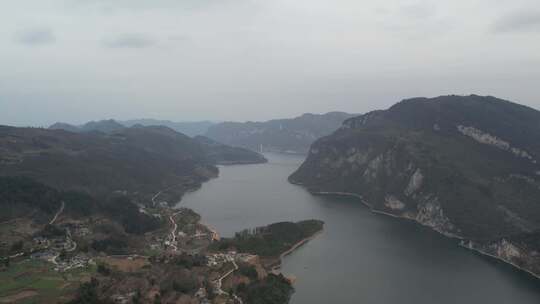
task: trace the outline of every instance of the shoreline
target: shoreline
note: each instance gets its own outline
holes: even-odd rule
[[[301,240],[295,244],[290,248],[284,252],[279,255],[279,259],[281,260],[285,257],[291,254],[298,249],[307,243],[315,238],[323,232],[323,229],[319,230],[321,231],[318,231],[311,236],[308,237]]]
[[[256,161],[257,160],[249,161],[220,161],[215,164],[218,166],[226,166],[245,165],[253,165],[269,163],[267,159],[264,160]]]
[[[495,255],[491,254],[480,249],[474,248],[469,247],[462,244],[457,245],[461,247],[469,250],[473,252],[496,260],[500,262],[502,262],[513,267],[517,270],[519,270],[537,279],[540,279],[540,275],[536,274],[529,270],[525,269],[510,261],[504,259]]]
[[[287,256],[291,254],[310,241],[314,239],[319,235],[323,233],[323,228],[312,235],[301,240],[296,243],[288,249],[280,254],[278,257],[270,257],[271,260],[275,260],[269,265],[267,266],[269,267],[271,272],[275,274],[279,273],[283,263],[283,259]]]
[[[383,211],[375,210],[371,205],[364,201],[363,197],[359,194],[344,192],[313,191],[308,191],[314,195],[325,195],[329,196],[333,195],[351,197],[359,199],[362,204],[369,208],[372,213],[377,214],[389,216],[393,218],[411,221],[422,226],[427,227],[445,237],[452,239],[463,241],[471,241],[471,240],[461,237],[454,235],[448,234],[437,230],[430,226],[425,225],[419,222],[415,219],[388,213]],[[458,246],[483,256],[497,260],[513,267],[517,270],[522,271],[536,279],[540,279],[540,274],[536,274],[529,270],[523,268],[510,261],[476,248],[471,248],[458,243]],[[301,185],[299,182],[297,185]]]

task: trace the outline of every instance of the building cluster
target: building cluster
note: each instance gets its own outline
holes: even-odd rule
[[[111,297],[113,303],[118,304],[125,304],[130,303],[133,298],[136,294],[136,292],[130,292],[132,293],[124,294],[116,294]]]
[[[66,234],[62,236],[52,237],[50,238],[42,236],[38,236],[33,239],[34,244],[32,250],[31,259],[37,259],[51,262],[55,265],[54,270],[56,271],[63,272],[72,269],[86,267],[91,264],[95,264],[93,260],[85,254],[80,253],[73,256],[68,256],[67,253],[76,251],[77,243],[72,238],[72,232],[78,236],[87,236],[90,232],[89,228],[85,225],[80,223],[70,223],[63,226],[65,228]]]
[[[85,268],[89,266],[90,265],[95,265],[95,263],[93,259],[88,256],[84,254],[78,254],[74,256],[61,261],[57,261],[55,264],[54,270],[60,272],[62,272],[78,268]]]
[[[207,260],[207,266],[215,268],[219,268],[223,266],[224,264],[235,261],[237,254],[235,251],[231,251],[227,253],[222,253],[210,254],[206,256]]]

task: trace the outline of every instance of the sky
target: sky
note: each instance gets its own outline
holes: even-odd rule
[[[291,117],[307,112],[343,111],[357,113],[386,108],[405,98],[454,94],[492,95],[540,109],[540,6],[536,0],[232,0],[18,0],[4,2],[0,11],[0,124],[46,126],[57,121],[76,123],[101,119],[159,118],[177,121],[224,120],[244,121]]]

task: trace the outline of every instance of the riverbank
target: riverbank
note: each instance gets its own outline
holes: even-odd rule
[[[236,233],[234,237],[230,238],[224,238],[212,245],[214,250],[221,251],[235,252],[259,256],[262,262],[263,267],[269,272],[276,272],[280,267],[282,259],[318,235],[324,229],[324,222],[319,220],[305,220],[297,222],[278,222],[266,226],[262,226],[251,229],[245,229]]]
[[[249,165],[260,164],[264,164],[268,162],[268,160],[264,159],[265,160],[239,161],[221,161],[217,162],[217,165],[220,166],[224,166],[243,165]]]
[[[323,230],[321,228],[321,230],[317,232],[311,236],[303,239],[298,242],[295,244],[290,248],[284,252],[279,255],[279,257],[274,258],[274,263],[267,267],[271,267],[271,272],[275,274],[279,274],[283,263],[283,259],[287,256],[291,254],[307,243],[315,238],[319,235],[322,234]]]
[[[418,221],[416,218],[393,214],[387,212],[374,209],[374,207],[365,201],[361,195],[353,193],[343,192],[314,191],[309,191],[314,195],[333,196],[333,195],[337,196],[350,197],[357,199],[373,213],[387,216],[398,219],[408,220],[421,225],[427,227],[448,238],[457,240],[459,241],[458,246],[472,251],[485,257],[492,258],[516,268],[516,270],[522,271],[536,279],[540,279],[540,274],[537,274],[528,269],[524,268],[509,260],[480,249],[469,246],[465,246],[463,242],[472,241],[457,235],[442,231],[431,226]],[[292,183],[298,185],[302,185],[299,183]]]
[[[537,279],[540,279],[540,275],[533,272],[520,266],[513,262],[496,255],[490,253],[484,250],[476,248],[475,247],[466,245],[465,242],[460,242],[459,245],[460,247],[473,251],[474,253],[494,259],[498,261],[512,266],[518,270],[522,271],[533,277]]]

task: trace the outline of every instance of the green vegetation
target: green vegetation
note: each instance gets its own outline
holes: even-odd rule
[[[236,234],[234,238],[230,239],[223,239],[219,242],[213,245],[216,248],[222,249],[234,248],[240,252],[249,253],[269,257],[279,256],[280,255],[302,240],[310,237],[319,231],[323,229],[323,221],[309,220],[296,223],[286,222],[277,223],[262,227],[257,228],[250,230],[245,230]]]
[[[252,281],[257,279],[258,278],[258,274],[257,271],[255,267],[251,265],[243,265],[245,264],[239,266],[238,273],[247,277]]]
[[[2,208],[0,215],[0,222],[26,215],[35,209],[39,210],[41,214],[48,215],[52,215],[60,207],[61,201],[61,197],[59,192],[51,188],[25,177],[0,177],[0,208]]]
[[[58,237],[62,237],[66,235],[66,231],[57,226],[48,224],[37,234],[40,236],[50,238]]]
[[[193,139],[198,141],[207,152],[207,157],[211,162],[219,164],[234,164],[239,163],[243,164],[254,163],[263,163],[268,161],[262,155],[256,152],[244,148],[228,146],[217,142],[207,137],[202,136],[198,136]]]
[[[172,292],[187,294],[194,294],[199,288],[199,282],[198,278],[195,273],[185,268],[174,265],[167,264],[169,268],[165,276],[160,278],[159,286],[161,295],[166,295]]]
[[[110,268],[106,265],[102,263],[99,263],[97,267],[97,272],[102,275],[104,276],[108,276],[111,275],[112,272]]]
[[[109,215],[114,219],[121,223],[127,233],[131,233],[139,235],[159,228],[162,223],[160,219],[146,214],[139,211],[139,207],[133,203],[127,196],[119,196],[110,200],[109,203],[103,206],[104,212]]]
[[[10,248],[10,252],[12,253],[16,253],[22,250],[24,245],[23,241],[18,241],[14,243],[13,243]]]
[[[0,159],[17,159],[10,163],[0,162],[0,176],[26,176],[59,190],[72,190],[88,193],[93,196],[106,195],[118,190],[132,193],[136,192],[148,200],[153,193],[170,185],[181,184],[187,180],[199,184],[209,178],[202,168],[212,166],[205,158],[205,153],[198,142],[184,135],[163,127],[138,127],[118,129],[110,134],[97,132],[83,133],[74,133],[61,130],[52,130],[33,128],[0,127]]]
[[[93,277],[90,282],[86,282],[81,284],[77,292],[77,297],[68,303],[71,304],[105,304],[112,303],[112,301],[100,299],[98,294],[98,290],[99,282]]]
[[[536,230],[540,223],[540,209],[537,201],[540,196],[540,135],[540,111],[495,98],[472,95],[468,96],[444,96],[432,99],[418,98],[403,101],[384,111],[375,111],[346,121],[343,127],[330,136],[321,139],[313,144],[311,153],[299,169],[290,177],[290,181],[304,185],[314,192],[346,192],[361,195],[374,209],[401,215],[406,212],[415,216],[427,204],[440,206],[443,216],[436,212],[424,216],[424,220],[445,232],[476,240],[496,239]],[[484,143],[460,131],[459,126],[474,128],[483,134],[484,140],[491,139]],[[422,175],[421,184],[415,193],[407,193],[407,188],[416,171]],[[404,204],[402,210],[393,209],[384,204],[390,196]],[[509,147],[526,151],[528,158],[501,144],[496,147],[494,137],[506,142]]]
[[[198,288],[198,282],[196,278],[188,276],[178,278],[172,282],[172,287],[174,291],[187,294],[194,293]]]
[[[246,286],[244,291],[240,294],[246,303],[255,304],[284,304],[289,303],[289,300],[294,290],[289,281],[281,275],[276,275],[270,274],[262,281],[253,283]]]
[[[207,261],[206,256],[197,254],[193,255],[189,255],[185,253],[183,253],[174,257],[173,256],[171,263],[184,268],[190,269],[194,267],[201,267],[206,265]]]
[[[136,195],[139,199],[149,200],[157,191],[175,185],[180,196],[217,174],[217,169],[214,165],[219,162],[237,162],[242,163],[261,162],[265,159],[257,153],[240,148],[235,148],[213,142],[196,140],[166,127],[137,125],[126,129],[113,121],[102,122],[104,132],[70,132],[59,130],[0,126],[0,176],[24,176],[59,190],[66,191],[70,190],[89,194],[94,197],[106,196],[116,191]],[[52,212],[61,201],[53,198],[42,206],[44,211]],[[77,204],[72,207],[80,214],[92,210],[85,210],[86,204]],[[44,197],[43,193],[28,193],[25,199]],[[76,203],[86,198],[80,196],[69,198]]]
[[[204,138],[193,139],[164,127],[119,127],[113,120],[87,125],[100,132],[75,132],[34,128],[19,128],[0,126],[0,206],[5,212],[0,213],[0,302],[51,303],[65,302],[74,299],[69,303],[107,303],[112,300],[131,299],[133,303],[145,302],[145,295],[158,291],[155,302],[168,302],[179,297],[194,300],[195,292],[203,286],[209,292],[209,296],[221,300],[226,294],[215,294],[213,285],[217,275],[229,275],[235,270],[230,255],[225,255],[226,261],[216,261],[217,267],[209,266],[205,255],[171,254],[173,247],[169,245],[171,229],[168,217],[174,212],[161,203],[178,201],[187,190],[193,189],[218,173],[215,163],[252,163],[265,161],[260,154],[241,148],[232,148]],[[225,246],[265,255],[278,255],[322,228],[322,222],[307,221],[298,223],[278,223],[249,232],[244,232],[216,247]],[[292,289],[283,278],[273,277],[255,285],[258,281],[256,268],[244,265],[239,271],[254,283],[244,288],[246,298],[262,297],[266,301],[272,298],[280,303],[288,298]],[[189,210],[183,210],[175,215],[178,226],[185,234],[178,244],[179,250],[206,251],[205,246],[211,242],[209,234],[206,238],[193,234],[202,229],[199,215]],[[150,248],[156,251],[156,257],[149,259],[138,255]],[[96,259],[108,263],[85,267]],[[10,252],[23,254],[11,259],[7,258]],[[129,255],[129,257],[111,257],[106,255]],[[130,290],[140,290],[134,295]]]
[[[13,295],[25,290],[34,290],[37,294],[30,299],[38,301],[34,303],[53,302],[62,295],[69,294],[74,291],[74,287],[78,285],[81,279],[93,273],[93,269],[75,270],[62,274],[52,270],[51,265],[45,262],[33,260],[27,260],[20,262],[11,262],[9,267],[4,271],[0,271],[0,298]]]
[[[110,254],[117,255],[128,254],[129,252],[128,243],[124,237],[115,235],[101,240],[96,240],[90,245],[93,249],[99,252],[104,252]]]
[[[7,211],[0,215],[0,220],[7,220],[32,215],[31,220],[44,224],[44,227],[37,235],[49,238],[64,236],[66,231],[58,226],[46,224],[60,208],[62,202],[66,202],[63,214],[75,218],[86,217],[94,215],[105,216],[120,224],[126,233],[138,235],[159,229],[164,224],[162,220],[151,215],[140,212],[139,208],[130,197],[117,195],[101,198],[95,198],[85,193],[73,191],[62,192],[25,177],[0,177],[0,207]],[[123,252],[122,248],[126,245],[124,241],[115,242],[119,237],[115,231],[110,231],[112,240],[97,241],[92,247],[105,250],[108,246],[113,252]],[[23,247],[23,242],[19,240],[11,244],[11,252],[19,252]]]

